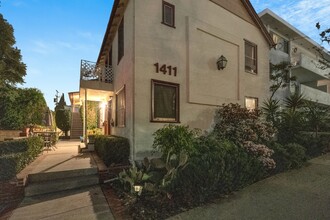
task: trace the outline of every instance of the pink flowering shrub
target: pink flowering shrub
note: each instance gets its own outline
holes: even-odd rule
[[[214,131],[213,132],[215,136],[219,139],[225,139],[229,140],[242,147],[251,155],[258,159],[263,164],[266,169],[271,169],[275,168],[275,161],[271,157],[273,151],[263,144],[270,142],[273,138],[275,134],[276,130],[272,124],[262,119],[261,116],[262,112],[257,109],[252,111],[242,107],[238,104],[231,103],[226,105],[224,104],[216,111]]]
[[[273,169],[276,167],[276,163],[275,162],[271,157],[273,155],[274,151],[266,146],[262,144],[256,144],[251,141],[245,141],[243,145],[244,149],[250,154],[255,157],[260,161],[261,161],[264,167],[269,170]]]
[[[231,103],[226,105],[224,103],[216,112],[215,119],[214,132],[216,136],[221,139],[227,139],[241,145],[246,141],[251,141],[257,143],[263,143],[272,140],[276,131],[272,124],[266,121],[261,119],[262,112],[257,109],[252,111],[242,107],[238,104]]]

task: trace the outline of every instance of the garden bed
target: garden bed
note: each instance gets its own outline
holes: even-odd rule
[[[121,185],[117,182],[102,184],[101,187],[104,194],[115,219],[137,219],[141,220],[148,219],[165,219],[201,205],[206,204],[206,202],[202,203],[191,203],[187,201],[181,201],[167,198],[166,195],[147,196],[143,196],[137,197],[131,195],[123,190]]]

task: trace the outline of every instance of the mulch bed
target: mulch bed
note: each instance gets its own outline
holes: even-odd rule
[[[181,200],[169,199],[164,195],[159,194],[154,196],[150,195],[145,196],[135,197],[124,191],[121,185],[117,182],[101,184],[101,187],[111,210],[116,220],[117,219],[131,219],[135,220],[154,219],[160,220],[165,219],[203,204],[205,203],[198,203],[192,204]]]

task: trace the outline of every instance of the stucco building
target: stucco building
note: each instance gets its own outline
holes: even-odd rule
[[[289,63],[292,76],[296,76],[296,82],[284,90],[280,90],[277,94],[277,99],[282,99],[291,93],[296,92],[303,95],[304,99],[319,103],[325,105],[330,106],[330,70],[329,66],[330,56],[327,50],[321,49],[320,45],[298,30],[269,9],[264,9],[259,15],[262,21],[271,35],[277,46],[270,51],[270,62],[274,64],[285,61]]]
[[[131,159],[138,160],[148,155],[152,149],[153,133],[168,123],[174,123],[207,130],[211,128],[215,109],[224,103],[238,103],[248,108],[256,108],[268,96],[269,86],[269,49],[275,44],[248,0],[169,0],[165,1],[161,0],[115,0],[97,62],[82,61],[81,68],[80,91],[80,98],[83,104],[88,100],[98,101],[103,104],[104,112],[100,118],[106,134],[112,134],[126,137],[130,140],[131,150]],[[225,67],[219,63],[223,61],[227,63]]]

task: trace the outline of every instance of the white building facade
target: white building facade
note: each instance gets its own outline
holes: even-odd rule
[[[269,49],[275,44],[248,0],[209,0],[205,1],[195,0],[137,0],[115,0],[110,19],[97,62],[98,68],[92,67],[98,71],[97,78],[86,78],[90,72],[86,71],[86,67],[82,67],[82,74],[80,84],[80,96],[82,100],[101,100],[107,103],[105,122],[107,133],[129,138],[131,146],[131,159],[138,160],[150,155],[152,149],[153,133],[158,129],[169,123],[184,125],[205,130],[211,129],[215,110],[220,105],[224,103],[237,103],[248,108],[255,108],[268,96],[269,86]],[[217,63],[221,57],[228,62],[224,68]]]
[[[277,15],[269,9],[266,9],[259,13],[260,18],[273,38],[274,42],[277,44],[275,48],[271,49],[270,54],[270,62],[274,64],[284,61],[290,63],[292,76],[296,76],[296,87],[289,87],[285,90],[279,91],[277,98],[281,99],[291,93],[296,91],[303,95],[304,99],[319,103],[323,105],[330,106],[330,70],[329,66],[330,56],[328,52],[324,50],[320,50],[321,46],[317,43],[301,32]]]

